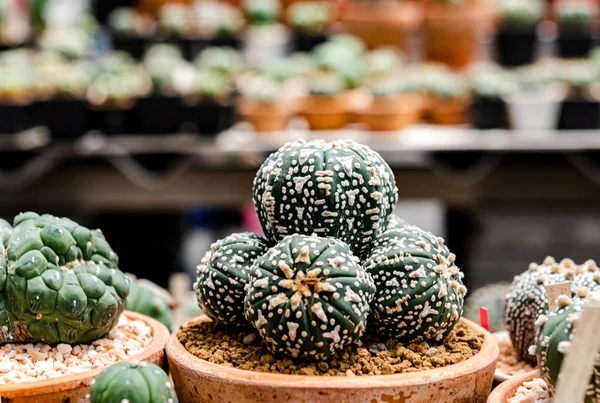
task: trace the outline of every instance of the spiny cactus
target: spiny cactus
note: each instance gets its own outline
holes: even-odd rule
[[[245,293],[244,289],[248,281],[250,268],[257,258],[267,251],[268,245],[265,239],[255,234],[247,232],[233,234],[213,244],[203,259],[197,270],[197,281],[194,285],[199,306],[207,316],[218,322],[236,325],[247,325],[244,319],[243,304]]]
[[[546,315],[548,311],[548,304],[546,290],[547,285],[570,281],[573,294],[583,287],[592,290],[600,289],[600,272],[595,262],[591,260],[586,262],[582,265],[577,265],[570,259],[564,259],[558,264],[553,257],[548,256],[541,265],[532,262],[527,271],[514,278],[505,300],[504,320],[514,349],[519,359],[533,365],[536,365],[536,357],[529,354],[529,347],[535,344],[535,322],[540,315]]]
[[[510,283],[497,283],[490,284],[480,288],[473,292],[470,292],[465,305],[465,311],[464,316],[469,319],[477,323],[479,322],[479,317],[480,307],[485,307],[488,311],[490,331],[495,332],[505,330],[504,317],[504,301],[510,287]]]
[[[127,403],[177,403],[178,400],[172,384],[167,375],[160,367],[148,362],[120,362],[110,366],[101,372],[93,382],[90,391],[90,403],[99,403],[116,402]]]
[[[254,181],[254,201],[257,213],[267,238],[273,241],[280,241],[285,235],[315,233],[319,236],[332,236],[346,243],[358,257],[363,258],[369,251],[373,241],[385,228],[387,219],[392,212],[397,200],[397,189],[392,171],[380,155],[366,146],[350,141],[328,142],[318,140],[309,142],[300,141],[287,144],[269,156],[258,171]]]
[[[267,348],[274,353],[284,353],[292,357],[303,357],[322,359],[358,340],[365,329],[369,306],[375,290],[371,276],[365,272],[347,245],[337,239],[298,235],[292,235],[284,238],[281,242],[259,258],[251,269],[246,298],[244,302],[246,319],[258,330]]]
[[[28,212],[14,218],[14,227],[5,242],[0,260],[0,316],[4,322],[11,322],[5,334],[0,333],[0,343],[35,341],[54,344],[62,342],[72,344],[90,342],[104,336],[116,323],[125,306],[125,300],[129,292],[129,280],[117,267],[118,259],[99,230],[90,230],[68,219]]]
[[[536,322],[537,332],[537,342],[535,346],[535,352],[541,373],[553,392],[556,385],[564,356],[568,353],[574,333],[574,326],[576,331],[576,324],[585,305],[592,298],[586,288],[579,290],[578,295],[573,298],[566,296],[560,296],[557,301],[557,306],[546,315],[542,314]],[[590,377],[590,383],[586,393],[584,403],[592,403],[600,401],[600,362],[597,356],[594,370]]]
[[[366,271],[373,276],[377,290],[372,306],[371,329],[378,333],[405,343],[422,340],[442,341],[452,330],[462,315],[466,288],[462,283],[463,274],[455,264],[455,257],[444,244],[444,240],[414,226],[408,226],[389,230],[377,237],[372,252],[364,264]]]

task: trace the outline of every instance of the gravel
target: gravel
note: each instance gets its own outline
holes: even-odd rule
[[[122,315],[116,327],[111,330],[107,337],[98,340],[89,345],[82,345],[72,346],[65,344],[60,344],[53,346],[41,343],[33,344],[7,344],[0,347],[0,385],[38,381],[69,375],[77,374],[105,367],[117,362],[129,359],[138,354],[152,342],[152,328],[143,321],[129,319]]]

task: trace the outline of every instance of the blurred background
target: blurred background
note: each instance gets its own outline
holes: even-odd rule
[[[183,288],[189,287],[201,258],[214,240],[241,229],[260,232],[251,201],[252,178],[265,157],[284,143],[299,138],[351,138],[378,150],[395,171],[400,197],[397,214],[447,239],[471,290],[497,281],[507,281],[547,255],[579,261],[600,257],[600,62],[598,5],[595,1],[489,0],[230,0],[226,1],[96,0],[0,0],[0,216],[8,218],[25,209],[68,216],[90,227],[101,227],[120,257],[122,269],[167,287],[172,273],[182,273]]]

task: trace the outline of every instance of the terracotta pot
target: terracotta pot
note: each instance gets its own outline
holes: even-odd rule
[[[468,122],[469,103],[462,99],[454,100],[445,100],[437,99],[432,105],[429,111],[429,118],[434,123],[442,125],[455,125],[464,124]]]
[[[425,57],[431,61],[441,62],[455,68],[462,68],[467,66],[476,59],[478,51],[478,42],[481,32],[487,24],[491,24],[492,14],[484,5],[477,5],[451,6],[440,4],[430,4],[426,7],[424,28],[425,36]]]
[[[290,107],[286,102],[266,103],[242,97],[238,104],[238,114],[252,125],[256,132],[275,132],[285,130],[291,116]]]
[[[461,319],[464,323],[486,336],[480,352],[469,360],[443,368],[404,374],[375,376],[339,377],[310,376],[275,374],[241,370],[212,363],[200,359],[189,353],[179,341],[176,332],[172,335],[167,346],[169,365],[180,403],[206,403],[211,402],[250,403],[286,402],[303,403],[356,403],[387,402],[421,403],[468,403],[485,402],[492,386],[494,370],[499,353],[499,349],[492,335],[479,326],[465,319]],[[200,316],[193,321],[206,322],[210,320],[205,316]]]
[[[100,368],[89,372],[41,381],[22,383],[23,384],[0,385],[0,396],[3,403],[66,403],[82,403],[90,401],[85,397],[89,392],[90,385],[93,380],[104,368]],[[131,358],[130,361],[148,361],[160,366],[165,366],[164,348],[169,337],[169,330],[163,325],[150,317],[125,310],[124,315],[131,319],[144,321],[152,328],[154,337],[149,346],[145,348],[143,352]]]
[[[362,39],[369,48],[374,48],[382,46],[397,46],[407,51],[410,36],[418,29],[422,22],[423,16],[422,7],[415,3],[406,1],[386,1],[380,2],[358,1],[354,0],[348,3],[344,8],[341,18],[348,32]]]
[[[140,11],[151,14],[155,17],[159,15],[159,11],[165,4],[172,3],[177,3],[190,4],[192,0],[141,0],[137,2],[137,7]]]
[[[488,398],[487,403],[506,403],[510,398],[514,397],[516,391],[524,382],[529,381],[537,377],[541,377],[539,371],[534,371],[512,377],[508,380],[503,382],[494,389]]]
[[[304,99],[304,105],[302,109],[302,114],[307,120],[311,130],[334,130],[339,129],[345,126],[347,122],[347,97],[343,94],[331,96],[309,96]]]
[[[387,131],[391,132],[400,130],[412,124],[416,123],[421,119],[424,100],[420,94],[406,94],[393,97],[376,97],[369,107],[357,112],[357,121],[368,126],[370,130],[377,131]]]

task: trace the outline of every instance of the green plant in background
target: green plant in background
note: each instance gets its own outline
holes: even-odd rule
[[[122,362],[112,365],[101,372],[92,383],[90,390],[90,403],[122,402],[135,403],[177,403],[177,397],[173,386],[168,376],[160,367],[148,362]]]
[[[197,79],[195,89],[195,94],[201,98],[205,98],[215,100],[227,100],[231,95],[233,91],[233,87],[230,79],[226,76],[213,70],[205,69],[197,71]]]
[[[189,9],[183,4],[177,3],[166,3],[160,10],[158,20],[160,30],[165,34],[180,37],[184,37],[189,33],[190,27]]]
[[[587,288],[594,291],[600,289],[600,272],[594,261],[589,261],[580,266],[574,264],[571,259],[564,259],[559,263],[549,256],[544,261],[542,265],[532,263],[527,271],[515,277],[506,296],[504,304],[504,318],[511,340],[513,347],[518,358],[532,365],[536,365],[536,357],[529,354],[529,347],[535,344],[535,322],[540,315],[548,315],[548,304],[546,292],[546,286],[548,285],[570,281],[573,293],[582,288]]]
[[[255,207],[265,235],[269,240],[276,242],[291,234],[316,234],[320,236],[332,236],[348,244],[355,255],[363,258],[368,253],[375,238],[382,233],[397,201],[397,189],[392,171],[380,155],[366,146],[350,141],[326,142],[322,140],[308,142],[300,141],[287,144],[269,156],[259,169],[255,178],[253,190]]]
[[[270,25],[275,23],[280,10],[279,2],[276,0],[246,0],[244,8],[245,13],[249,21],[250,25],[258,26],[265,25]]]
[[[483,98],[502,98],[502,97],[518,91],[519,87],[512,72],[507,71],[496,65],[485,65],[471,71],[469,75],[470,85],[474,93]]]
[[[246,294],[244,289],[248,283],[251,267],[257,258],[265,253],[268,247],[267,241],[258,235],[248,232],[233,234],[213,244],[203,259],[197,270],[197,281],[194,285],[199,306],[206,315],[217,322],[240,326],[247,325],[244,319],[243,302]]]
[[[465,304],[465,311],[464,316],[468,319],[473,321],[479,324],[480,307],[486,307],[488,312],[490,331],[495,332],[502,331],[506,329],[504,321],[504,301],[510,287],[510,283],[494,283],[482,287],[473,292],[470,292]]]
[[[219,11],[217,15],[216,26],[216,30],[217,36],[230,37],[234,36],[240,32],[244,24],[243,15],[237,8],[229,7],[224,6],[219,8]]]
[[[465,78],[461,75],[443,67],[437,66],[428,66],[421,72],[420,81],[423,89],[433,95],[443,99],[455,99],[465,96],[468,92],[468,84]]]
[[[15,217],[12,229],[5,222],[1,223],[4,242],[0,260],[0,318],[11,332],[0,331],[0,342],[41,342],[50,344],[63,343],[75,344],[90,342],[106,335],[116,324],[125,306],[125,300],[129,293],[129,279],[117,268],[118,258],[99,230],[90,230],[68,219],[28,212]]]
[[[346,89],[344,81],[338,74],[331,72],[327,72],[325,73],[316,73],[309,77],[309,91],[311,95],[322,96],[332,96],[337,95],[345,91]]]
[[[372,305],[370,324],[376,333],[406,343],[423,340],[443,341],[450,333],[462,315],[464,298],[467,289],[462,282],[463,274],[455,264],[455,257],[444,244],[444,240],[414,226],[406,226],[398,229],[389,229],[377,237],[373,249],[364,264],[365,270],[373,277],[377,290]]]
[[[107,21],[108,25],[112,30],[121,34],[132,35],[136,33],[136,12],[133,8],[129,7],[121,7],[113,10],[109,15]]]
[[[274,353],[284,353],[295,358],[299,357],[322,359],[357,341],[365,330],[370,301],[375,291],[373,280],[360,265],[358,258],[354,256],[347,245],[337,239],[297,235],[286,236],[280,243],[258,259],[250,271],[246,298],[244,302],[246,319],[257,329],[268,349]]]
[[[316,67],[321,70],[338,72],[346,81],[348,87],[353,88],[358,86],[365,72],[364,53],[364,44],[357,38],[347,35],[338,35],[331,38],[330,40],[315,47],[312,52]]]
[[[597,7],[594,3],[586,1],[564,1],[558,3],[558,9],[557,9],[559,24],[563,27],[590,27],[597,11]]]
[[[564,61],[558,69],[557,68],[558,75],[557,79],[562,82],[568,85],[574,95],[579,96],[583,96],[592,84],[596,83],[598,80],[598,74],[594,71],[593,64],[588,60],[583,60],[579,61]]]
[[[367,56],[366,71],[367,77],[375,77],[388,76],[393,73],[397,73],[403,62],[403,58],[397,49],[389,48],[380,48],[369,52]]]
[[[241,90],[243,95],[248,98],[259,102],[272,104],[281,100],[283,95],[282,90],[282,83],[271,76],[258,74],[249,77],[247,84]]]
[[[165,44],[154,44],[146,53],[143,62],[144,67],[152,79],[153,87],[156,93],[169,94],[174,91],[173,84],[174,73],[178,67],[185,63],[180,49],[173,45]]]
[[[138,280],[129,275],[132,280],[130,284],[130,292],[127,301],[126,306],[128,310],[144,314],[157,320],[167,327],[170,331],[174,331],[173,324],[173,316],[170,304],[173,300],[169,293],[155,284],[147,280]]]
[[[544,5],[540,0],[503,0],[500,5],[501,7],[501,20],[503,25],[507,27],[526,27],[535,25],[542,20]]]
[[[288,10],[288,19],[292,27],[296,30],[303,33],[311,35],[323,34],[326,30],[331,20],[331,9],[328,2],[320,1],[304,1],[293,3],[292,5]]]
[[[223,46],[225,47],[209,47],[203,50],[195,59],[194,64],[200,69],[206,69],[233,76],[243,71],[245,66],[244,58],[240,52],[234,48]]]
[[[419,86],[413,81],[405,77],[398,76],[394,74],[390,74],[390,75],[378,77],[370,80],[367,85],[373,96],[378,98],[393,97],[400,94],[419,92]]]

